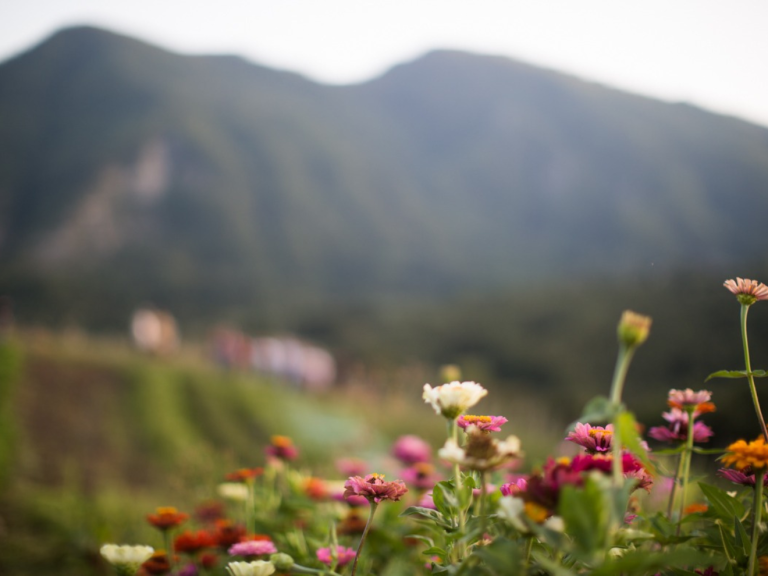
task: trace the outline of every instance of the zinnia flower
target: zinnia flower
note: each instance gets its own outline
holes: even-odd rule
[[[509,436],[505,441],[500,441],[481,432],[472,426],[468,431],[468,438],[466,448],[462,448],[452,439],[447,440],[443,448],[438,451],[438,456],[443,459],[460,465],[472,470],[483,471],[496,468],[508,461],[521,456],[519,439],[515,436]]]
[[[269,576],[275,572],[275,567],[271,562],[262,560],[255,560],[257,561],[245,562],[230,562],[227,566],[228,572],[233,576]]]
[[[100,554],[113,566],[119,574],[129,574],[132,576],[137,571],[141,564],[151,557],[154,552],[153,548],[149,546],[139,545],[128,545],[104,544],[100,549]]]
[[[753,470],[749,467],[740,470],[722,469],[717,470],[718,475],[736,484],[747,486],[755,486],[756,482],[756,478]],[[768,485],[768,474],[764,478],[764,486]]]
[[[736,280],[729,279],[724,282],[724,286],[736,296],[738,300],[742,305],[749,306],[760,300],[768,300],[768,286],[755,280],[738,278],[737,276]]]
[[[605,427],[597,426],[592,426],[587,423],[577,423],[574,430],[568,434],[565,440],[573,442],[585,448],[587,452],[591,454],[600,453],[607,453],[611,451],[613,432],[613,426],[609,424]]]
[[[526,490],[527,484],[527,479],[523,477],[518,479],[513,482],[505,483],[500,486],[500,490],[503,496],[515,496]]]
[[[458,418],[457,423],[459,427],[466,430],[470,426],[475,426],[480,430],[486,432],[498,432],[501,430],[501,426],[509,420],[502,416],[487,416],[463,415]]]
[[[418,462],[402,471],[402,477],[405,482],[414,488],[421,490],[431,489],[441,478],[436,474],[434,466],[426,462]]]
[[[385,482],[383,475],[374,473],[368,475],[363,478],[359,476],[350,477],[345,484],[345,498],[352,496],[363,496],[370,502],[378,503],[384,500],[398,501],[408,490],[404,483],[400,480]]]
[[[155,514],[150,514],[146,516],[148,522],[157,528],[164,531],[178,526],[186,521],[189,517],[187,514],[178,512],[177,508],[171,507],[158,507]]]
[[[487,391],[481,385],[474,382],[462,382],[455,381],[433,388],[428,384],[424,385],[423,399],[432,406],[436,413],[440,414],[449,419],[454,420],[469,408],[475,405],[481,399],[487,395]]]
[[[165,551],[157,551],[141,565],[142,573],[162,575],[167,574],[171,571],[171,566],[168,555]]]
[[[216,546],[216,541],[213,535],[203,529],[197,532],[185,531],[178,535],[174,540],[174,551],[181,552],[189,554],[193,554],[205,548]]]
[[[664,413],[662,417],[670,423],[667,427],[653,427],[648,431],[648,436],[657,440],[670,443],[683,442],[687,440],[689,425],[689,414],[677,408],[674,408],[669,412]],[[714,434],[711,428],[702,422],[695,419],[693,429],[693,440],[697,443],[706,442]]]
[[[673,389],[668,392],[668,404],[671,408],[675,408],[683,410],[693,407],[693,410],[696,416],[706,413],[715,411],[715,405],[710,402],[711,396],[711,392],[706,390],[695,392],[689,388],[682,391]]]
[[[728,466],[741,470],[749,467],[754,470],[768,467],[768,446],[765,445],[765,438],[761,436],[755,440],[748,443],[743,440],[738,440],[727,447],[726,454],[721,457],[722,461]]]
[[[249,488],[246,485],[239,482],[228,482],[218,484],[217,491],[221,497],[236,501],[246,501],[248,497],[248,492]]]
[[[338,567],[344,566],[355,558],[356,553],[354,549],[336,545],[335,550],[336,559]],[[316,554],[319,561],[329,566],[333,563],[333,555],[331,547],[327,547],[325,548],[321,548],[317,550]]]
[[[250,557],[277,553],[277,549],[271,540],[265,539],[261,539],[257,540],[248,540],[239,542],[231,546],[228,551],[228,555],[236,555]]]
[[[419,462],[428,462],[432,456],[432,451],[431,447],[426,441],[419,437],[414,435],[405,435],[398,438],[392,447],[392,455],[403,463],[407,465],[413,464]]]
[[[298,456],[298,449],[293,444],[292,439],[286,436],[276,435],[271,437],[271,444],[265,448],[266,455],[285,461],[295,460]]]
[[[225,479],[232,482],[248,482],[263,474],[263,468],[259,467],[254,468],[242,468],[226,475]]]

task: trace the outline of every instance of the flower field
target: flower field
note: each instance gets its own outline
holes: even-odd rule
[[[724,283],[735,298],[734,321],[740,329],[744,366],[728,366],[709,375],[704,389],[679,388],[658,399],[660,425],[644,428],[623,398],[636,353],[654,333],[650,317],[627,310],[617,322],[615,371],[603,394],[593,398],[543,455],[520,420],[504,413],[478,414],[480,405],[502,406],[481,383],[463,380],[458,367],[445,367],[442,385],[425,384],[396,419],[380,413],[375,423],[389,433],[371,436],[372,412],[361,421],[337,411],[344,424],[336,435],[330,420],[312,420],[313,399],[269,397],[251,401],[254,389],[243,388],[244,414],[261,412],[266,426],[250,433],[264,436],[258,455],[246,445],[226,452],[226,445],[249,420],[232,423],[233,434],[211,450],[201,444],[197,457],[190,441],[199,432],[171,410],[154,412],[146,425],[172,428],[179,441],[158,449],[148,436],[147,483],[166,480],[172,488],[156,503],[143,496],[127,502],[99,507],[99,527],[89,541],[95,573],[201,575],[327,574],[332,576],[436,574],[463,575],[633,575],[731,575],[768,573],[768,544],[763,493],[768,467],[768,435],[756,385],[767,372],[752,367],[747,324],[749,308],[768,298],[768,286],[741,278]],[[753,435],[719,445],[719,433],[708,420],[717,409],[717,393],[710,390],[718,379],[747,389],[752,402],[732,417],[752,421]],[[177,391],[160,386],[143,388],[142,407],[153,394],[177,394],[158,403],[167,408],[195,394],[194,378],[176,376]],[[281,435],[281,419],[292,410],[306,415],[305,435]],[[193,472],[162,468],[162,459],[184,450]],[[125,374],[143,381],[148,375],[128,366]],[[216,407],[198,412],[198,422],[213,417]],[[88,519],[87,496],[76,510]],[[342,446],[345,436],[350,442],[342,453],[327,448]],[[224,419],[237,417],[220,407]]]

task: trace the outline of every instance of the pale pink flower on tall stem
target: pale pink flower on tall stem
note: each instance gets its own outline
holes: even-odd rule
[[[731,292],[736,295],[739,302],[746,305],[750,305],[759,300],[768,300],[768,286],[755,280],[738,278],[737,276],[736,280],[731,279],[724,281],[724,286]]]
[[[363,477],[357,476],[349,478],[345,484],[345,498],[352,496],[363,496],[370,502],[379,503],[384,500],[398,501],[408,490],[404,483],[400,480],[397,480],[388,482],[384,481],[384,475],[374,473]]]

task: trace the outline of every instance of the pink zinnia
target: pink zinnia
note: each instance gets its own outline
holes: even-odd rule
[[[431,509],[436,509],[436,506],[434,502],[432,492],[427,492],[422,496],[417,505],[420,507]]]
[[[432,454],[431,446],[423,439],[414,435],[404,435],[397,439],[392,448],[392,455],[406,465],[414,464],[418,462],[427,462],[431,460]]]
[[[685,390],[670,390],[668,394],[668,405],[673,408],[684,410],[692,407],[695,417],[702,414],[715,411],[715,405],[710,401],[711,397],[711,392],[704,390],[696,392],[689,388]]]
[[[688,436],[689,422],[689,417],[688,413],[674,407],[671,411],[663,414],[664,419],[670,423],[665,427],[654,427],[649,430],[648,435],[649,437],[659,441],[671,443],[680,442],[685,442]],[[705,442],[714,434],[711,428],[702,422],[694,420],[693,433],[693,440],[698,443]]]
[[[431,489],[440,479],[440,476],[437,474],[433,465],[425,462],[418,462],[407,468],[402,471],[402,477],[406,484],[414,488],[421,490]]]
[[[498,432],[501,430],[501,426],[509,420],[502,416],[487,416],[463,415],[458,418],[457,423],[460,428],[466,429],[470,426],[475,426],[480,430],[486,432]]]
[[[610,452],[612,444],[613,428],[610,424],[605,427],[597,426],[592,426],[587,423],[577,423],[574,430],[568,434],[565,440],[573,442],[585,448],[589,454],[604,453]]]
[[[738,278],[738,276],[735,281],[731,279],[725,281],[724,286],[735,295],[741,304],[746,305],[750,305],[759,300],[768,300],[768,286],[755,280]]]
[[[378,503],[384,500],[398,501],[408,490],[404,483],[400,480],[385,482],[382,475],[373,473],[368,475],[363,478],[359,476],[350,477],[345,484],[345,498],[352,496],[363,496],[370,502]]]
[[[274,544],[269,540],[247,540],[235,544],[230,547],[228,551],[229,555],[236,555],[250,557],[277,553],[277,550]]]
[[[348,477],[363,474],[368,469],[368,465],[364,460],[356,458],[341,458],[336,461],[336,468],[342,475]]]
[[[344,566],[355,558],[356,553],[354,549],[336,545],[337,567]],[[317,550],[316,554],[319,561],[329,566],[333,563],[331,546],[326,548],[321,548]]]
[[[527,484],[527,480],[524,476],[512,482],[503,484],[500,488],[502,495],[507,496],[515,496],[522,492],[526,491]]]
[[[718,475],[733,483],[748,486],[756,486],[756,478],[753,470],[749,467],[742,470],[737,470],[724,468],[717,471]],[[768,474],[764,478],[764,486],[768,485]]]

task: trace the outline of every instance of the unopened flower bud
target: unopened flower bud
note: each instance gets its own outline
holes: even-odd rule
[[[270,560],[277,570],[281,572],[287,572],[291,570],[294,564],[294,559],[290,555],[283,553],[275,553],[270,556]]]
[[[622,315],[617,331],[619,342],[628,348],[633,348],[642,344],[648,337],[652,321],[650,317],[641,315],[626,309]]]

